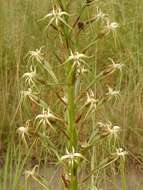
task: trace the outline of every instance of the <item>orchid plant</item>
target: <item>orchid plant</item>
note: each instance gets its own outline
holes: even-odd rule
[[[89,43],[86,48],[79,49],[77,40],[78,24],[80,20],[80,16],[78,16],[74,24],[71,23],[71,18],[73,14],[69,13],[69,6],[71,5],[63,1],[56,1],[60,3],[53,7],[52,11],[44,16],[44,17],[38,21],[49,21],[45,29],[46,31],[50,27],[56,30],[58,35],[60,35],[60,38],[55,38],[61,49],[57,54],[56,49],[54,53],[61,64],[57,70],[62,68],[65,80],[64,85],[60,87],[63,79],[59,79],[56,75],[56,70],[54,71],[50,62],[44,56],[46,52],[43,47],[39,48],[34,51],[29,51],[26,56],[28,59],[28,65],[30,65],[30,71],[23,74],[22,78],[27,89],[21,92],[22,97],[28,98],[43,110],[42,113],[35,116],[34,123],[35,133],[42,133],[47,136],[49,133],[45,134],[45,130],[52,131],[54,134],[61,123],[63,125],[59,127],[65,136],[66,142],[65,151],[66,149],[66,154],[62,156],[60,151],[52,149],[56,156],[59,163],[65,168],[64,173],[70,178],[67,186],[65,182],[65,188],[69,190],[78,190],[80,182],[78,176],[79,166],[84,162],[88,162],[89,155],[88,154],[92,147],[96,146],[98,141],[99,143],[108,137],[113,137],[117,140],[118,135],[121,128],[118,126],[113,124],[109,121],[105,123],[101,122],[96,122],[98,129],[85,139],[85,142],[87,142],[88,146],[82,146],[80,140],[80,130],[77,128],[84,125],[84,123],[89,122],[89,124],[92,117],[102,105],[106,101],[120,96],[120,91],[115,90],[111,87],[108,87],[108,92],[104,94],[105,98],[104,99],[92,88],[96,86],[96,82],[106,78],[105,72],[98,73],[97,78],[93,75],[93,82],[87,85],[88,87],[84,89],[82,81],[91,71],[89,66],[91,61],[94,56],[90,55],[93,53],[92,48],[95,43]],[[50,76],[53,84],[50,88],[54,96],[56,95],[58,99],[58,104],[60,104],[62,108],[62,119],[58,117],[56,111],[51,111],[51,106],[57,103],[57,102],[48,102],[48,99],[43,100],[41,96],[33,92],[40,88],[46,88],[48,85],[42,78],[43,73],[50,74]],[[104,38],[102,37],[108,38],[108,36],[116,33],[119,26],[119,24],[108,19],[108,16],[99,9],[97,9],[97,13],[95,21],[92,19],[88,21],[93,25],[96,21],[104,20],[101,31],[97,31],[97,39]],[[109,58],[112,64],[108,66],[107,76],[112,74],[117,70],[122,71],[122,64],[117,63],[111,58]],[[26,127],[20,127],[18,130],[20,139],[22,139],[26,146],[28,146],[25,137],[29,135],[28,126]],[[125,159],[126,152],[122,148],[116,147],[116,153],[108,153],[117,157],[116,160],[120,158]],[[27,178],[31,175],[34,179],[36,166],[31,171],[26,171]],[[92,187],[96,188],[92,181]],[[90,47],[92,51],[87,51]],[[88,6],[92,6],[89,2]],[[105,164],[110,165],[110,162]],[[93,175],[93,173],[88,175],[89,176]],[[85,8],[87,4],[84,4]],[[61,90],[63,94],[60,94]],[[78,38],[80,38],[79,34]],[[41,77],[39,77],[41,73]]]

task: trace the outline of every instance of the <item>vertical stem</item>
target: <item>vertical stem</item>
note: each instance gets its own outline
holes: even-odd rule
[[[74,147],[75,152],[77,149],[77,131],[75,121],[75,71],[72,66],[72,63],[68,63],[67,68],[67,76],[68,76],[67,80],[68,86],[67,90],[68,100],[68,132],[70,139],[68,143],[69,144],[69,148],[71,151]],[[69,171],[71,175],[70,185],[69,190],[77,190],[78,188],[77,171],[77,164],[75,163],[74,162],[73,166],[69,166]],[[72,68],[72,72],[71,70]],[[70,76],[69,74],[70,72]]]
[[[71,76],[69,76],[68,83],[68,122],[69,128],[70,142],[69,142],[70,144],[69,145],[71,149],[73,147],[76,151],[77,147],[77,135],[75,123],[75,92],[74,88],[75,90],[75,85],[73,80],[74,76],[74,74],[75,73],[71,72]]]
[[[75,102],[75,85],[76,79],[75,81],[76,71],[73,67],[73,65],[72,61],[70,62],[68,62],[66,66],[67,82],[68,86],[67,87],[67,94],[68,104],[67,109],[68,123],[68,127],[67,131],[70,138],[69,137],[68,143],[68,147],[69,151],[72,151],[74,149],[76,152],[77,150],[77,146],[78,142],[76,125],[75,118],[75,109],[76,111]],[[75,162],[74,161],[73,165],[68,165],[68,171],[70,175],[70,179],[69,190],[78,190],[78,186],[77,171],[77,163]],[[65,27],[64,30],[64,34],[66,46],[68,51],[69,51],[70,47],[70,38],[68,38],[68,28]],[[68,12],[68,5],[69,1],[65,0],[59,0],[62,6],[65,10],[66,11]],[[65,18],[65,19],[68,24],[68,17]]]
[[[125,169],[125,161],[126,160],[122,159],[120,161],[120,166],[121,180],[122,186],[122,190],[126,190],[127,189],[126,186],[126,182]]]

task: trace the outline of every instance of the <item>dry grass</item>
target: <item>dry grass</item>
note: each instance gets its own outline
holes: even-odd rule
[[[124,170],[127,171],[129,166],[133,163],[142,169],[142,122],[143,118],[142,103],[142,54],[143,50],[142,45],[142,36],[143,30],[142,21],[142,2],[135,0],[131,2],[127,0],[120,2],[118,0],[100,1],[86,8],[80,18],[80,22],[73,30],[70,37],[67,35],[69,28],[65,26],[59,27],[49,27],[47,32],[43,32],[48,21],[37,21],[50,11],[53,5],[57,0],[50,2],[37,0],[35,1],[24,1],[16,0],[6,1],[2,0],[0,10],[0,36],[0,105],[0,112],[1,116],[0,127],[1,141],[0,154],[1,176],[0,181],[1,189],[7,189],[7,178],[12,190],[19,188],[18,183],[20,177],[31,162],[33,156],[39,166],[44,162],[46,167],[47,160],[57,163],[57,154],[62,157],[65,153],[65,142],[68,143],[69,148],[73,147],[87,158],[88,162],[83,160],[79,169],[84,168],[81,172],[90,174],[90,170],[96,169],[95,175],[91,175],[89,182],[89,186],[94,185],[98,187],[103,183],[106,184],[109,175],[114,182],[114,177],[115,168],[120,171],[122,178],[122,190],[126,190],[125,183]],[[41,107],[48,105],[56,117],[63,119],[62,122],[52,121],[52,126],[56,126],[57,131],[45,130],[46,135],[42,136],[43,131],[35,131],[35,117],[42,112],[42,108],[38,107],[35,102],[27,101],[22,105],[20,101],[20,91],[26,89],[26,85],[23,81],[22,76],[30,67],[27,63],[28,57],[25,57],[28,51],[32,51],[43,46],[44,60],[48,60],[58,81],[61,84],[56,85],[50,70],[45,71],[41,66],[37,65],[36,69],[38,73],[38,98],[42,99],[47,103],[40,102]],[[71,69],[65,67],[66,64],[61,65],[68,57],[69,53],[69,49],[75,49],[85,54],[91,58],[84,58],[88,65],[89,72],[84,74],[81,81],[81,85],[76,92],[78,96],[73,97],[72,89],[67,89],[67,83],[69,79],[66,73]],[[79,147],[89,140],[94,133],[98,121],[107,122],[108,120],[112,121],[113,126],[119,125],[121,129],[117,142],[115,143],[108,138],[97,143],[95,138],[96,146],[86,153]],[[89,111],[86,105],[82,111],[77,112],[84,104],[86,100],[87,87],[101,71],[104,71],[103,75],[93,83],[91,87],[97,98],[102,100],[95,114],[89,114],[86,119],[86,115]],[[96,22],[87,22],[95,14],[97,6],[108,15],[112,22],[117,22],[120,26],[114,34],[104,35],[103,29],[105,24],[100,21]],[[118,147],[124,147],[129,153],[125,169],[121,167],[121,163],[111,164],[106,168],[105,166],[113,160],[109,155]],[[71,3],[69,10],[72,16],[65,21],[72,26],[77,17],[82,11],[82,6],[83,2],[79,0]],[[66,106],[61,101],[61,97],[68,94],[72,106],[68,108],[71,120],[64,122],[65,128],[62,129],[65,113]],[[29,127],[30,129],[29,137],[25,136],[25,142],[20,140],[17,129],[25,124],[30,119]],[[109,57],[113,59],[116,63],[120,63],[124,65],[121,72],[117,71],[111,74],[107,68],[111,63]],[[109,85],[116,90],[120,90],[120,94],[119,98],[106,99]],[[78,129],[74,133],[72,128],[66,131],[66,124],[74,127],[73,120],[73,116],[77,121]],[[97,138],[102,138],[108,132],[99,130]],[[77,102],[77,110],[73,108],[74,99],[79,98]],[[72,141],[67,140],[67,136],[73,132]],[[74,134],[78,132],[79,139],[77,141]],[[25,144],[30,148],[26,157],[27,150]],[[16,169],[13,176],[13,167]],[[66,3],[60,0],[56,2]],[[80,99],[80,93],[84,95]],[[67,39],[70,41],[67,46]],[[104,170],[100,169],[104,166]]]

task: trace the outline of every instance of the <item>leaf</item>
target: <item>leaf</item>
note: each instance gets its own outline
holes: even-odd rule
[[[43,63],[42,65],[47,72],[48,70],[48,72],[55,82],[56,83],[58,83],[58,80],[53,71],[50,65],[47,61],[44,61],[44,65]]]

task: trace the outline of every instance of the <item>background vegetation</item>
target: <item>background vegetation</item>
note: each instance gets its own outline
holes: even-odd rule
[[[19,180],[23,173],[23,169],[28,166],[32,166],[36,163],[41,164],[47,164],[47,160],[50,163],[55,161],[55,157],[51,151],[42,144],[38,145],[38,151],[31,146],[28,151],[22,147],[19,141],[17,131],[18,127],[24,124],[29,118],[33,118],[35,114],[39,113],[34,104],[25,107],[23,112],[20,102],[21,78],[27,67],[26,59],[25,57],[28,51],[38,49],[44,45],[47,52],[48,60],[52,63],[53,70],[56,69],[56,77],[64,79],[64,74],[61,69],[57,70],[57,65],[58,59],[55,53],[60,53],[61,48],[55,50],[58,46],[54,40],[55,34],[49,37],[48,32],[44,33],[45,24],[37,20],[47,14],[52,7],[52,3],[47,0],[0,0],[0,88],[0,113],[1,117],[0,124],[0,184],[3,190],[6,190],[9,185],[12,190],[16,190],[24,189]],[[108,14],[111,19],[117,22],[120,26],[115,37],[111,35],[98,41],[94,47],[88,52],[95,56],[89,68],[95,73],[105,68],[111,62],[107,59],[111,57],[125,65],[121,74],[117,73],[108,77],[97,85],[97,94],[101,95],[107,91],[109,86],[115,87],[120,90],[121,94],[119,100],[109,101],[103,105],[99,112],[81,131],[81,135],[80,140],[83,141],[89,133],[88,125],[93,124],[94,120],[98,121],[102,120],[105,121],[110,120],[116,125],[121,126],[120,141],[122,145],[129,153],[126,166],[127,170],[131,167],[137,167],[142,170],[143,148],[142,144],[143,142],[143,130],[142,126],[143,120],[143,107],[142,102],[143,94],[143,55],[143,13],[142,9],[143,5],[143,1],[139,0],[100,0],[94,2],[94,6],[86,10],[81,19],[88,18],[96,13],[96,7],[101,8],[104,13]],[[82,49],[87,46],[88,42],[95,38],[95,32],[101,26],[97,24],[96,27],[90,26],[88,30],[81,31],[81,39],[77,46]],[[52,107],[52,110],[57,111],[62,110],[57,100],[56,94],[50,91],[50,87],[42,89],[41,93],[45,96]],[[59,139],[59,133],[51,133],[51,138],[53,143],[64,152],[65,148],[62,139],[62,133]],[[83,0],[79,0],[72,3],[73,12],[79,14]],[[97,161],[99,156],[104,157],[104,147],[98,146]],[[87,83],[93,78],[90,74],[86,79]],[[102,178],[106,181],[106,174],[102,174]],[[45,81],[50,79],[46,76],[44,76]],[[49,39],[53,42],[49,44]],[[59,93],[63,93],[60,88]]]

